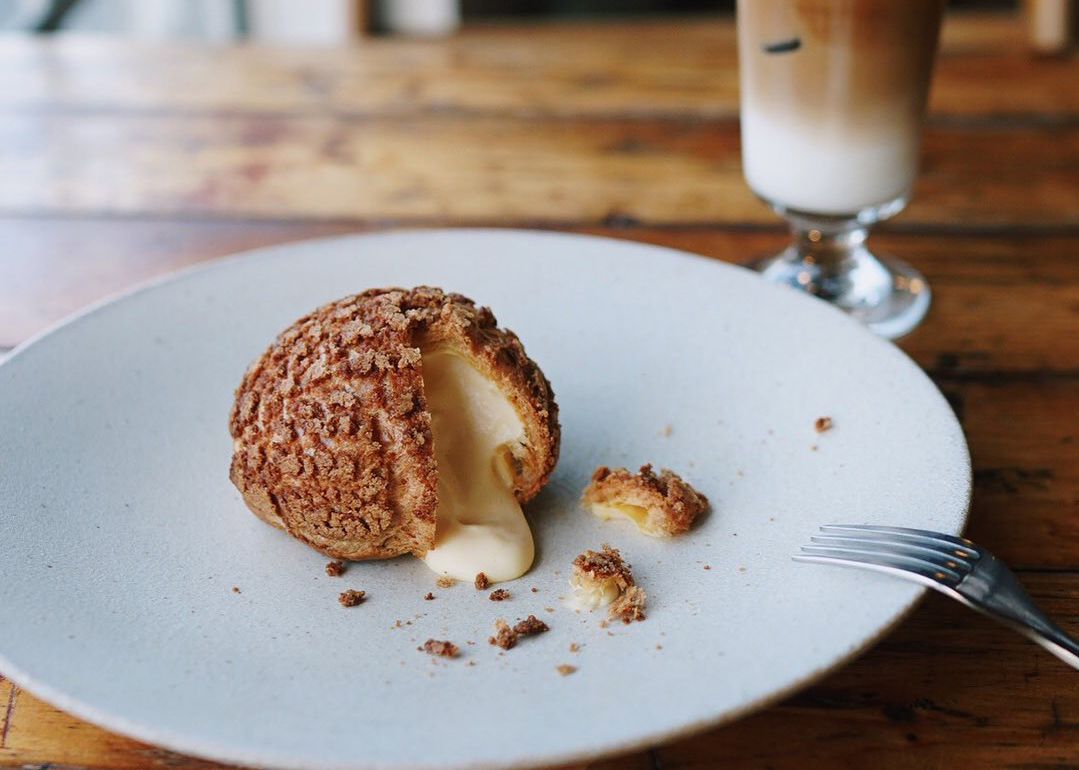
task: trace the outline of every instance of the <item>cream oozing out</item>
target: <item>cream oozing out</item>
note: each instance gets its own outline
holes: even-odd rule
[[[526,573],[535,555],[532,534],[516,497],[507,456],[508,448],[524,442],[524,426],[514,407],[498,387],[463,358],[450,351],[437,348],[423,353],[422,362],[425,394],[432,421],[435,456],[439,474],[436,534],[434,546],[423,559],[434,572],[462,580],[471,580],[481,571],[493,582],[512,580]]]

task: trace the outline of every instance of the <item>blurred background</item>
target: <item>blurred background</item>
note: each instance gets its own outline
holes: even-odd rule
[[[735,0],[315,0],[309,3],[292,0],[0,0],[0,30],[44,33],[65,31],[150,37],[222,41],[257,40],[279,43],[334,45],[369,34],[440,35],[450,33],[462,23],[521,19],[582,18],[732,13]],[[1021,0],[951,0],[952,8],[1015,10]]]

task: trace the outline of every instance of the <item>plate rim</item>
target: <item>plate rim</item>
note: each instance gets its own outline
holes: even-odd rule
[[[707,263],[720,270],[748,274],[748,270],[730,262],[668,246],[626,238],[555,230],[503,227],[404,227],[282,241],[206,259],[144,280],[88,304],[41,329],[14,347],[0,362],[0,370],[44,340],[110,306],[162,286],[267,254],[302,246],[359,239],[392,239],[400,237],[497,237],[506,235],[569,241],[581,239],[666,253],[670,257]],[[378,770],[403,767],[398,764],[296,760],[273,753],[249,752],[138,724],[133,720],[70,695],[26,673],[0,650],[0,670],[8,681],[58,709],[102,729],[196,759],[277,770]],[[632,740],[581,751],[551,752],[542,757],[508,762],[475,761],[456,765],[424,764],[412,766],[419,769],[442,770],[452,767],[461,770],[519,770],[592,761],[619,756],[685,738],[734,722],[774,704],[814,684],[843,667],[872,648],[910,616],[927,595],[928,587],[919,587],[908,602],[873,633],[828,664],[808,672],[784,687],[717,715],[689,722],[675,728],[646,733]],[[969,444],[960,421],[933,380],[903,349],[878,336],[837,308],[819,302],[819,309],[842,316],[848,323],[904,361],[904,365],[926,381],[949,409],[960,439],[964,474],[963,505],[955,534],[960,536],[969,524],[972,498],[973,471]],[[788,293],[793,302],[814,303],[815,299],[783,287],[761,281],[760,286]]]

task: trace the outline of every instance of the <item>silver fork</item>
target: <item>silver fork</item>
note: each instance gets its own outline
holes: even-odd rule
[[[796,561],[850,566],[883,572],[917,582],[937,590],[1025,635],[1073,667],[1079,669],[1079,642],[1067,635],[1041,612],[1012,572],[989,552],[967,539],[929,531],[900,527],[865,525],[828,525],[820,527],[822,535],[810,537],[814,544],[801,547],[802,553],[793,557]]]

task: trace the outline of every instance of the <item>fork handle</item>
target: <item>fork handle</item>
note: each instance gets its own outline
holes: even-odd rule
[[[1063,631],[1038,608],[1029,594],[1012,572],[1005,565],[990,554],[984,553],[976,570],[969,575],[959,587],[958,591],[965,603],[991,617],[1000,621],[1025,635],[1074,668],[1079,669],[1079,643]]]

